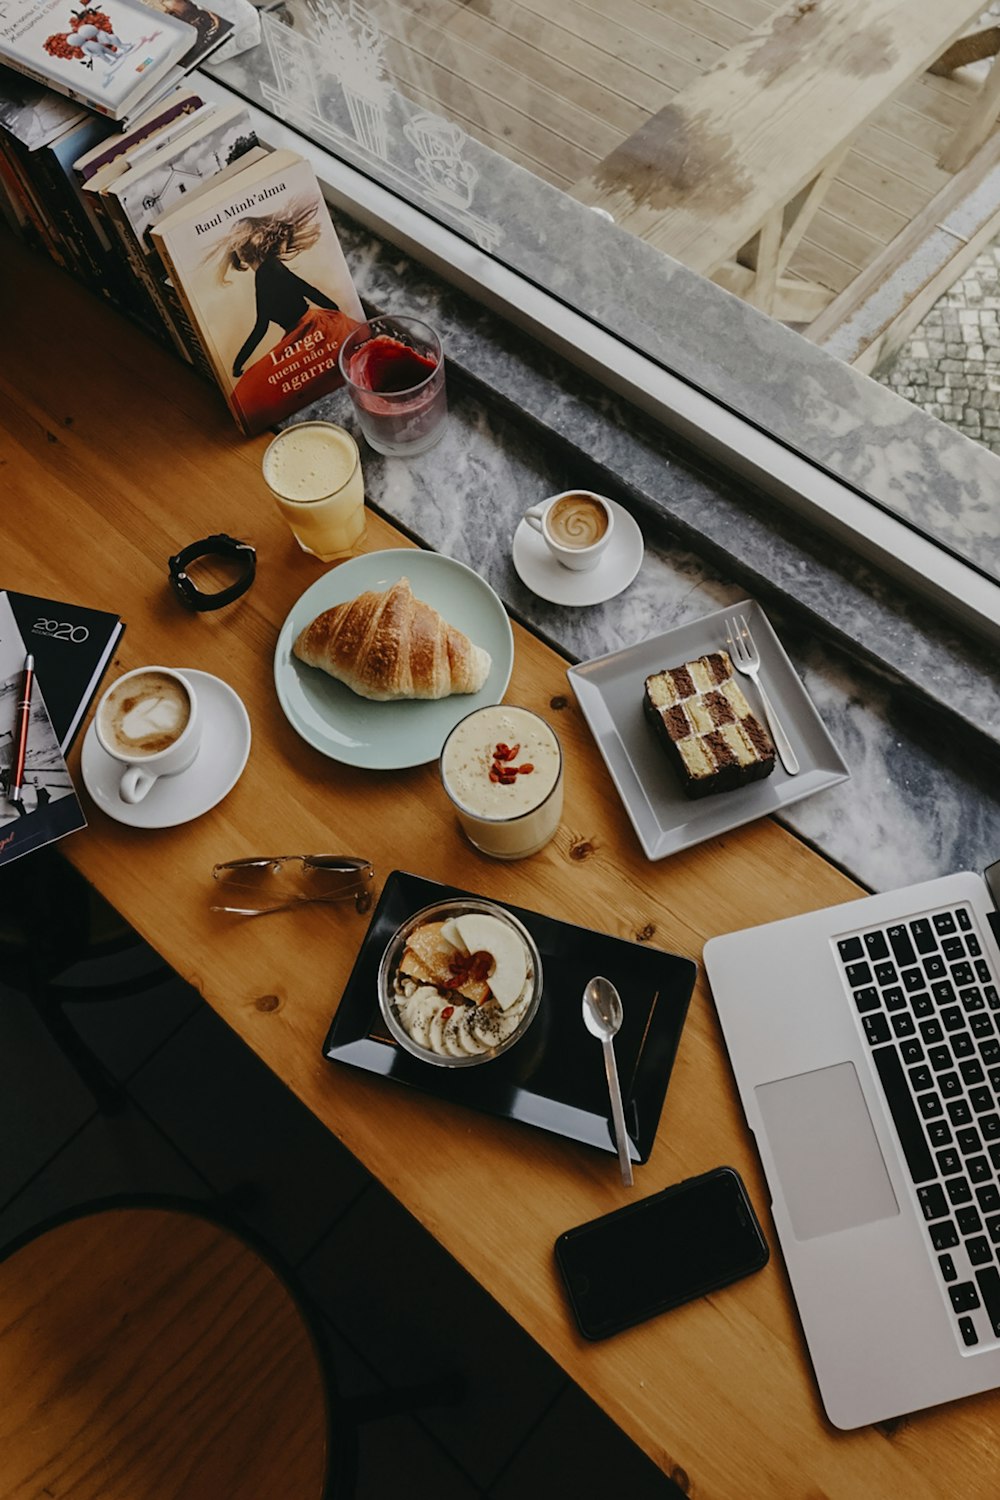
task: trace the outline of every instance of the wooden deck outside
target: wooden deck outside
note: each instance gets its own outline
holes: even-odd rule
[[[366,0],[365,9],[376,17],[388,39],[386,54],[397,87],[412,100],[459,123],[468,133],[553,184],[568,189],[588,176],[596,165],[677,94],[769,19],[780,0],[533,0]],[[924,211],[953,178],[937,162],[968,115],[980,85],[966,75],[946,79],[925,74],[891,99],[861,133],[841,164],[824,203],[791,260],[788,274],[843,293]]]

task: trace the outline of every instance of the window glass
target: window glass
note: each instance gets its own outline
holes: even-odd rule
[[[981,496],[996,483],[994,456],[942,431],[863,374],[902,339],[959,272],[952,250],[968,239],[967,189],[985,173],[981,99],[992,61],[986,41],[968,62],[947,49],[977,25],[982,0],[837,0],[401,0],[288,0],[264,13],[261,46],[217,70],[229,86],[579,312],[995,580],[1000,580],[1000,524]],[[912,263],[923,255],[931,268],[916,286]]]

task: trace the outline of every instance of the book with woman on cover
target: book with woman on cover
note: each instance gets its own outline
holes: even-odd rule
[[[152,227],[151,236],[210,356],[217,380],[242,430],[252,434],[267,428],[342,384],[337,362],[341,342],[365,317],[317,180],[309,164],[295,152],[282,150],[270,154],[168,214]]]
[[[200,6],[167,0],[98,0],[90,5],[70,0],[0,0],[0,59],[19,72],[115,120],[124,120],[159,89],[171,86],[224,40],[233,26]]]

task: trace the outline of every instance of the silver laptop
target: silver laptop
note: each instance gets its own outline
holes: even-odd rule
[[[998,911],[983,877],[964,873],[710,940],[704,959],[748,1123],[755,1137],[772,1197],[772,1211],[826,1412],[835,1425],[846,1430],[1000,1385],[1000,952],[992,925]]]

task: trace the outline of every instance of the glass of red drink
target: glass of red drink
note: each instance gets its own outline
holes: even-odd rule
[[[393,456],[414,456],[429,449],[441,437],[447,412],[442,343],[432,327],[419,319],[407,316],[386,315],[375,317],[353,331],[342,343],[339,356],[340,367],[366,440],[376,451]]]

